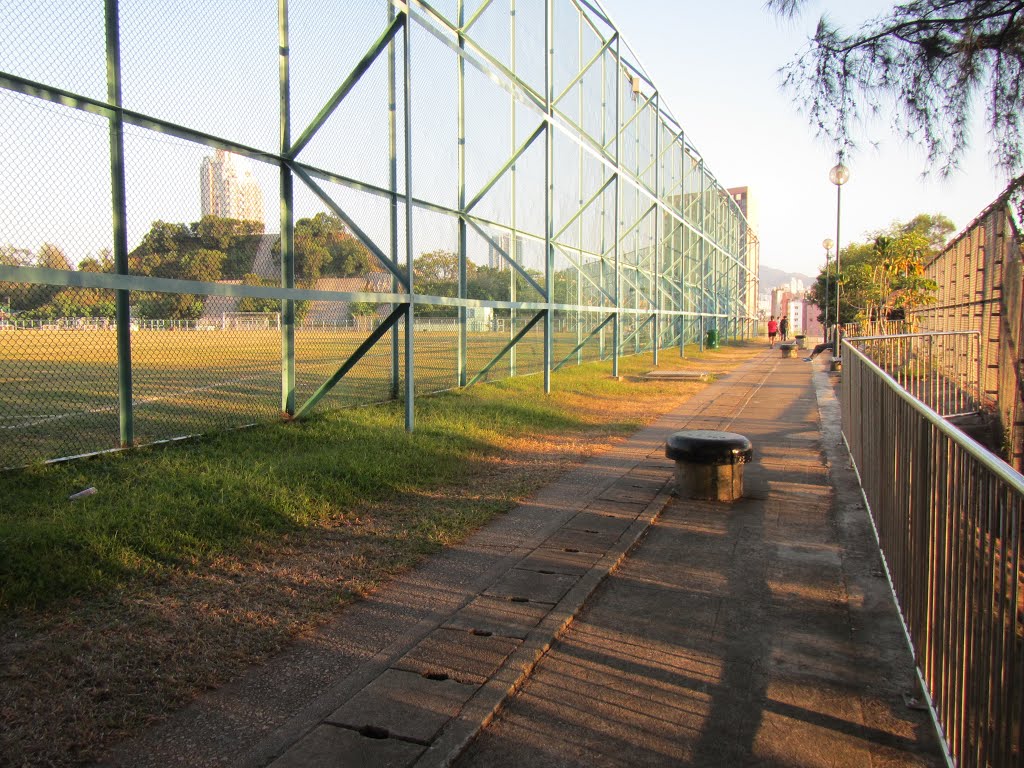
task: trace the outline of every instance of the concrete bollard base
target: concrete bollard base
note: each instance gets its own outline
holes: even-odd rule
[[[730,464],[712,465],[677,462],[675,474],[676,480],[676,493],[681,497],[691,499],[730,502],[741,498],[743,494],[743,472],[744,464]]]
[[[666,443],[666,456],[676,462],[676,495],[684,498],[731,502],[743,496],[743,465],[752,459],[753,451],[750,441],[744,436],[734,433],[711,430],[685,430],[671,434]]]

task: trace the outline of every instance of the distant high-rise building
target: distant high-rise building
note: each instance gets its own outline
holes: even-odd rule
[[[488,252],[488,267],[499,270],[503,270],[511,268],[508,262],[503,256],[501,250],[510,257],[514,257],[518,262],[522,261],[524,254],[523,238],[517,234],[515,239],[516,253],[512,254],[512,238],[508,233],[500,235],[497,239],[497,248],[493,242],[489,243]]]
[[[200,181],[201,193],[201,212],[203,216],[211,215],[226,218],[264,222],[262,190],[256,181],[249,160],[218,148],[212,157],[204,158],[201,165]]]

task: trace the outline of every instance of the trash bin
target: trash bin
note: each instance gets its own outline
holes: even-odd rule
[[[717,329],[712,328],[707,331],[706,336],[705,346],[710,349],[719,349],[719,338]]]

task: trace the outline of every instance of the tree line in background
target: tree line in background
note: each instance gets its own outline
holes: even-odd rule
[[[267,265],[276,271],[280,262],[280,238],[269,245],[272,256],[257,275],[258,249],[267,248],[261,223],[206,216],[191,224],[155,221],[129,256],[130,274],[201,282],[238,281],[244,285],[273,287],[281,285],[279,274],[267,274]],[[295,222],[295,271],[297,287],[313,288],[321,277],[363,277],[382,270],[376,259],[336,215],[322,212]],[[110,290],[0,282],[0,309],[24,319],[50,321],[59,317],[115,318],[114,292]],[[467,259],[467,295],[468,299],[500,301],[540,301],[540,295],[519,270],[479,265]],[[419,255],[413,265],[416,293],[446,297],[458,297],[459,257],[455,251],[437,249]],[[142,319],[194,320],[202,317],[208,296],[198,294],[132,292],[132,315]],[[48,243],[33,251],[8,245],[0,247],[0,264],[66,270],[77,269],[59,246]],[[557,271],[552,278],[556,302],[577,304],[580,273],[574,266]],[[79,262],[78,272],[114,272],[112,252],[104,250]],[[280,312],[279,300],[242,297],[235,308],[241,312]],[[457,307],[424,304],[417,306],[417,317],[457,317]],[[349,312],[354,316],[375,314],[379,305],[372,302],[351,302]],[[311,309],[311,301],[300,301],[296,303],[296,318],[301,320]],[[543,273],[537,270],[524,270],[539,285],[544,285]],[[495,316],[508,316],[509,309],[496,309]]]
[[[843,324],[904,319],[907,310],[934,303],[938,284],[925,275],[925,267],[944,247],[955,226],[949,218],[941,214],[920,214],[907,222],[893,222],[888,228],[867,234],[867,241],[851,243],[840,252],[840,270],[837,274],[835,262],[830,263],[827,273],[823,268],[809,294],[809,298],[821,308],[818,319],[826,325],[832,325],[836,315],[837,281],[839,288],[839,322]]]
[[[256,273],[257,252],[263,240],[263,225],[258,222],[206,216],[191,224],[155,221],[129,256],[129,272],[134,275],[207,282],[235,281],[254,286],[280,286],[280,276]],[[348,232],[342,221],[334,215],[322,213],[295,223],[296,285],[311,288],[321,276],[347,277],[360,276],[380,269],[366,247]],[[51,320],[57,317],[114,318],[114,294],[108,290],[0,282],[0,302],[6,311],[27,319]],[[206,295],[134,292],[132,315],[144,319],[197,319],[203,315]],[[46,242],[37,251],[0,245],[0,264],[66,270],[76,269],[59,246]],[[106,249],[76,265],[79,272],[114,272],[112,252]],[[238,301],[238,312],[277,312],[280,301],[245,297]],[[274,257],[267,264],[279,264],[280,242],[277,238],[270,249]],[[309,308],[310,302],[297,302],[296,312],[300,318]]]

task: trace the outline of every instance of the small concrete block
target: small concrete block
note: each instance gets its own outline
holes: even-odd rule
[[[536,550],[517,564],[516,568],[526,570],[543,571],[571,575],[582,575],[590,570],[603,553],[581,551],[577,548],[569,547],[575,551],[567,551],[563,548],[551,549],[545,546]]]
[[[565,524],[564,528],[610,534],[619,536],[633,523],[635,518],[614,515],[609,513],[599,514],[586,510],[577,514]]]
[[[479,686],[461,684],[454,680],[430,680],[416,673],[389,669],[327,718],[327,722],[346,726],[358,730],[367,726],[386,730],[390,735],[424,744],[429,743],[448,721],[456,716]]]
[[[555,604],[579,581],[579,576],[514,569],[510,570],[492,586],[486,590],[485,594],[520,599],[524,598],[534,602]]]
[[[550,611],[550,606],[544,603],[514,602],[507,598],[482,595],[477,597],[453,616],[444,626],[448,628],[468,631],[489,632],[498,636],[524,639],[530,631],[536,627]]]
[[[603,554],[615,544],[621,536],[621,533],[612,533],[602,532],[590,529],[585,530],[563,527],[557,531],[544,542],[544,548],[585,551],[594,553]]]
[[[446,676],[459,682],[477,685],[482,685],[520,644],[520,640],[488,634],[485,629],[482,634],[475,634],[469,631],[447,628],[439,628],[431,633],[394,664],[393,668],[417,673],[424,676]]]
[[[830,365],[830,371],[842,371],[842,361],[841,357],[837,357],[832,359]]]
[[[332,725],[321,724],[298,742],[271,764],[270,768],[365,768],[370,765],[376,768],[405,768],[412,765],[425,750],[424,746],[389,738],[370,738],[352,730]]]
[[[790,358],[794,357],[796,346],[795,344],[782,344],[780,346],[781,356],[784,358]]]

